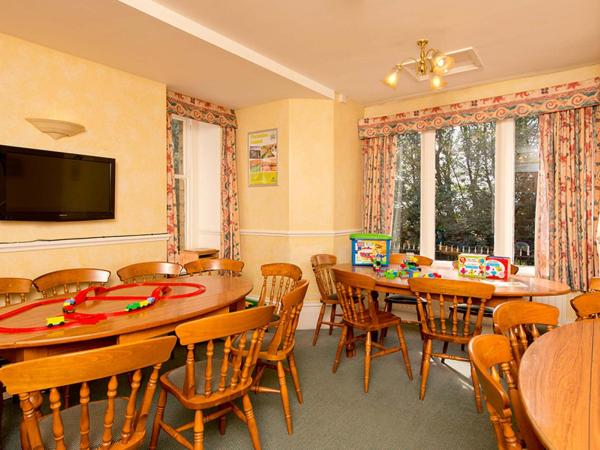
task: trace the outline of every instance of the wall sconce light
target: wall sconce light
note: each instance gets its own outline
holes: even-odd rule
[[[39,118],[27,118],[25,119],[40,131],[48,135],[54,139],[57,140],[64,137],[70,137],[76,135],[85,131],[85,127],[83,125],[71,122],[51,119]]]

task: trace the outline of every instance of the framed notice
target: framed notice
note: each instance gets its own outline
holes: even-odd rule
[[[257,131],[248,133],[249,176],[249,186],[274,186],[278,185],[278,148],[277,129]]]

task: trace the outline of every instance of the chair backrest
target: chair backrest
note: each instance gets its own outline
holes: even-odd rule
[[[270,263],[261,266],[261,271],[263,278],[263,282],[258,303],[259,306],[266,305],[275,305],[277,315],[281,308],[281,302],[284,295],[294,289],[302,277],[302,272],[300,268],[294,264],[284,263]]]
[[[368,275],[343,271],[337,269],[333,269],[338,300],[342,310],[344,320],[352,323],[363,324],[367,324],[377,320],[377,316],[372,305],[371,292],[375,286],[375,280]]]
[[[469,353],[470,359],[478,374],[479,382],[483,389],[490,418],[496,437],[499,449],[522,449],[521,439],[525,441],[528,450],[539,449],[544,449],[535,434],[523,408],[518,390],[518,382],[514,375],[516,362],[511,351],[509,340],[505,336],[497,335],[481,335],[473,338],[469,343]],[[518,433],[513,429],[512,422],[513,413],[518,429]],[[500,377],[504,378],[505,389]]]
[[[117,271],[117,275],[122,282],[127,283],[149,281],[170,277],[175,277],[180,275],[182,268],[182,266],[176,263],[161,261],[158,262],[145,262],[132,264],[122,268]]]
[[[311,256],[311,264],[322,300],[326,300],[331,299],[332,295],[336,293],[335,282],[333,276],[332,267],[337,263],[337,259],[334,255],[324,254],[319,254]]]
[[[600,318],[600,292],[590,292],[578,296],[570,300],[570,303],[577,316],[577,320],[596,318]]]
[[[522,355],[531,343],[540,336],[539,324],[550,330],[558,325],[559,309],[551,305],[541,303],[521,301],[510,301],[501,304],[494,309],[493,316],[494,329],[497,334],[501,334],[505,336],[509,339],[515,360],[519,366]]]
[[[103,429],[102,438],[103,448],[108,448],[111,443],[120,442],[119,448],[139,448],[143,441],[146,431],[146,422],[156,388],[161,363],[169,358],[177,340],[173,335],[129,344],[117,345],[96,349],[15,363],[0,368],[0,379],[10,394],[18,394],[23,414],[22,433],[28,441],[29,448],[38,449],[47,448],[51,442],[42,443],[42,434],[38,424],[38,414],[33,406],[34,396],[39,395],[38,391],[49,390],[49,397],[52,420],[52,431],[56,448],[65,448],[65,435],[80,438],[80,449],[89,448],[94,436],[90,434],[90,429]],[[63,423],[59,387],[80,383],[80,411],[79,430],[65,429],[65,423],[68,427],[70,422]],[[126,405],[119,438],[112,435],[113,424],[121,422],[121,417],[116,417],[115,410],[118,385],[117,375],[132,372],[129,395]],[[90,405],[90,381],[108,378],[106,407],[102,417],[96,418]],[[140,392],[142,369],[152,366],[144,394]],[[91,428],[90,426],[98,420],[99,425]],[[142,395],[141,403],[136,400]]]
[[[33,283],[37,290],[42,293],[43,297],[54,296],[72,292],[76,292],[87,287],[97,285],[103,285],[108,282],[111,272],[103,269],[85,268],[78,268],[74,269],[66,269],[48,273],[34,279]]]
[[[210,275],[214,273],[220,275],[240,275],[244,266],[244,262],[230,259],[206,258],[201,258],[184,265],[185,271],[189,274],[195,274],[200,273]]]
[[[309,283],[308,280],[300,280],[294,289],[286,294],[282,300],[282,307],[279,314],[280,318],[276,329],[272,339],[267,348],[267,354],[274,355],[280,352],[286,352],[293,348],[295,340],[295,334],[298,324],[300,314]]]
[[[588,290],[592,292],[599,291],[600,291],[600,278],[596,277],[590,278]]]
[[[512,275],[516,275],[519,271],[519,266],[518,266],[511,264],[510,267],[510,274]],[[453,268],[456,269],[458,268],[458,261],[454,260],[452,263]]]
[[[451,337],[464,340],[481,333],[485,302],[491,298],[495,289],[493,285],[477,282],[457,280],[412,278],[408,280],[410,289],[416,296],[422,333],[434,337]],[[459,325],[458,304],[464,304],[464,322]],[[471,326],[471,314],[477,314],[473,330]],[[473,305],[481,305],[474,313]]]
[[[390,264],[403,264],[406,258],[406,253],[390,253]],[[413,255],[417,262],[418,266],[430,266],[434,263],[432,259],[425,256],[415,254]]]
[[[0,278],[0,306],[8,306],[12,304],[24,302],[28,297],[30,293],[32,284],[32,280],[24,278]]]
[[[185,323],[176,327],[175,332],[181,344],[187,346],[186,370],[182,388],[183,394],[189,398],[197,396],[197,386],[204,386],[201,396],[208,402],[217,403],[222,399],[249,388],[252,382],[252,373],[256,364],[266,328],[271,320],[274,310],[273,306],[252,308],[232,313],[213,316]],[[198,343],[206,343],[206,362],[202,379],[196,379],[195,360],[195,348]],[[223,340],[222,357],[221,361],[215,361],[215,340]]]

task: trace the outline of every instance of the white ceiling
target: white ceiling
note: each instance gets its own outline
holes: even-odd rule
[[[390,90],[379,81],[394,64],[417,54],[415,40],[425,36],[435,47],[448,51],[473,46],[484,64],[482,69],[447,77],[449,89],[537,73],[544,73],[600,62],[600,0],[508,0],[498,1],[464,0],[457,2],[436,0],[411,2],[398,0],[306,0],[300,1],[260,0],[53,0],[1,0],[0,31],[166,83],[173,89],[230,107],[241,107],[281,98],[300,97],[331,97],[334,90],[367,105],[429,92],[428,82],[418,82],[407,74],[403,74],[397,90]]]

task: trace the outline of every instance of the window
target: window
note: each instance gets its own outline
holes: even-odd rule
[[[494,236],[495,148],[495,123],[485,123],[446,128],[436,131],[436,191],[435,260],[455,260],[458,253],[467,252],[493,254]]]
[[[398,140],[398,157],[393,232],[393,251],[411,250],[439,260],[454,261],[459,253],[469,252],[512,257],[515,265],[534,266],[535,212],[539,160],[538,137],[538,121],[536,116],[478,124],[473,124],[399,135]]]
[[[420,160],[421,156],[420,145],[420,136],[418,132],[402,134],[398,136],[397,168],[394,205],[393,235],[393,252],[410,252],[419,253],[420,237],[420,181],[421,175]]]
[[[537,179],[539,167],[539,134],[537,117],[515,118],[515,183],[514,240],[515,244],[514,251],[514,260],[516,265],[534,266],[535,217],[537,186]]]
[[[174,193],[177,206],[177,225],[179,240],[179,250],[201,247],[212,248],[220,248],[220,169],[221,130],[219,126],[173,115],[171,124],[172,129],[174,169],[175,179]]]

